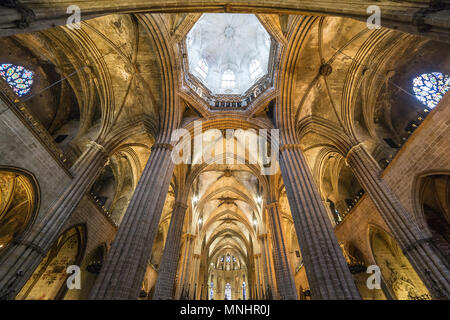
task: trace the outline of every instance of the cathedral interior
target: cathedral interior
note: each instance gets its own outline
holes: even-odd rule
[[[169,300],[447,300],[450,296],[450,95],[450,23],[450,4],[446,1],[317,1],[157,1],[82,1],[0,1],[0,300],[95,300],[112,299]],[[256,136],[265,138],[270,152],[276,153],[275,169],[268,171],[268,162],[254,161]],[[367,6],[381,7],[381,26],[369,28]],[[70,25],[68,5],[80,8],[81,21]],[[71,267],[76,266],[79,286],[68,286]],[[174,161],[174,153],[188,161]]]

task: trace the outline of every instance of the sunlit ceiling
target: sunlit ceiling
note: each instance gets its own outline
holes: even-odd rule
[[[214,94],[242,94],[268,72],[268,67],[271,41],[268,33],[261,24],[255,15],[249,14],[221,14],[210,13],[202,15],[188,34],[186,40],[188,52],[189,71],[197,78]]]

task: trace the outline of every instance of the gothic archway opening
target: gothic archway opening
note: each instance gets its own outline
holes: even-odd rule
[[[155,238],[152,245],[151,256],[148,262],[139,298],[142,299],[152,299],[155,291],[155,287],[158,276],[168,234],[174,201],[174,189],[173,184],[170,184],[168,192],[164,204],[163,211],[161,215]],[[186,243],[182,243],[180,252],[183,252]],[[173,292],[175,292],[174,288]]]
[[[248,276],[248,271],[243,258],[240,253],[234,250],[226,250],[226,249],[216,256],[216,261],[210,265],[208,278],[210,279],[209,290],[209,299],[220,300],[244,300],[248,299],[246,279]]]
[[[137,144],[135,145],[128,145],[123,147],[112,154],[109,159],[109,163],[105,166],[90,190],[90,194],[97,205],[118,227],[121,223],[130,200],[136,187],[150,152],[149,148],[143,144]]]
[[[343,219],[352,209],[356,205],[363,195],[364,191],[351,170],[345,163],[345,158],[336,152],[330,152],[332,153],[326,154],[320,172],[320,186],[321,192],[328,205],[335,224],[339,224]]]
[[[107,213],[111,206],[114,199],[114,196],[116,192],[116,184],[117,186],[116,178],[112,166],[108,163],[103,169],[100,175],[93,185],[90,192],[94,197],[98,205],[104,209]]]
[[[64,297],[64,300],[87,300],[89,296],[91,290],[100,271],[106,256],[106,244],[102,244],[97,247],[89,252],[83,261],[80,267],[81,272],[80,277],[81,288],[78,290],[68,290]]]
[[[16,297],[17,300],[49,300],[62,299],[66,294],[68,289],[66,281],[70,275],[67,272],[67,268],[72,265],[80,266],[85,249],[86,237],[86,229],[84,225],[77,225],[63,232],[54,243],[44,258]]]
[[[341,248],[346,261],[354,280],[362,299],[367,300],[386,300],[387,298],[383,290],[384,284],[382,286],[380,282],[380,288],[370,288],[367,284],[368,279],[371,274],[366,272],[369,265],[361,252],[358,248],[354,243],[340,243]]]
[[[370,232],[370,240],[373,256],[377,264],[381,271],[381,275],[388,288],[392,296],[399,300],[430,300],[431,296],[422,281],[419,277],[395,240],[384,231],[376,227],[371,227]]]
[[[19,169],[0,167],[0,252],[4,250],[9,244],[29,227],[33,221],[39,208],[39,191],[37,182],[31,174]]]
[[[450,255],[450,174],[440,174],[438,175],[431,175],[423,179],[420,188],[420,203],[424,219],[428,227],[432,234],[434,243],[447,259]]]

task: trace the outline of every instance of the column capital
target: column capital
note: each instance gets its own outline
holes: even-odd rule
[[[152,151],[156,150],[157,149],[166,149],[170,151],[174,150],[173,149],[173,145],[169,143],[156,143],[152,145],[151,150]]]
[[[419,246],[423,244],[433,243],[433,238],[431,237],[427,237],[429,238],[425,238],[419,239],[405,246],[400,244],[400,246],[404,254],[407,254],[409,251],[414,250]]]
[[[274,201],[266,204],[266,209],[270,209],[277,206],[278,205],[278,201]]]
[[[183,202],[179,201],[175,201],[173,205],[173,211],[178,208],[181,208],[185,210],[188,208],[188,205]]]
[[[299,144],[284,144],[280,147],[279,151],[282,152],[289,149],[295,149],[297,148],[301,150],[301,145]]]
[[[15,0],[10,0],[12,1],[4,1],[1,6],[5,6],[7,8],[15,9],[20,15],[20,19],[19,19],[15,21],[14,22],[17,28],[24,29],[30,26],[31,23],[35,21],[36,17],[36,15],[34,11],[26,6]]]
[[[352,146],[345,157],[345,162],[348,166],[348,159],[353,156],[355,152],[360,151],[362,149],[364,149],[363,145],[361,142],[357,144],[353,146]]]
[[[259,238],[265,240],[263,239],[267,239],[268,235],[269,234],[266,233],[258,235]]]
[[[196,237],[195,236],[194,234],[187,233],[185,235],[184,233],[184,237],[187,239],[185,240],[192,240]]]
[[[35,251],[44,258],[46,255],[46,251],[40,246],[30,241],[28,241],[21,239],[15,239],[11,242],[14,243],[12,244],[25,246],[29,248],[30,248]]]
[[[107,158],[109,155],[108,151],[106,150],[104,146],[95,141],[92,140],[87,143],[88,148],[89,147],[91,147],[96,149],[103,153]]]
[[[195,254],[193,255],[194,259],[200,259],[201,258],[200,254]]]

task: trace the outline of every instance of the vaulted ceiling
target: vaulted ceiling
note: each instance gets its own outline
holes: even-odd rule
[[[35,87],[25,103],[54,139],[70,122],[74,127],[75,135],[63,147],[73,163],[84,149],[87,140],[104,139],[105,145],[114,145],[113,152],[130,158],[132,153],[141,169],[116,163],[118,175],[138,178],[148,155],[150,146],[157,137],[165,116],[165,107],[172,100],[181,106],[170,115],[180,119],[180,126],[190,128],[194,120],[205,120],[212,128],[238,127],[271,128],[276,125],[281,102],[292,123],[324,198],[336,199],[336,192],[347,195],[354,192],[353,177],[345,169],[341,151],[349,139],[367,142],[378,159],[389,157],[393,150],[383,139],[400,139],[406,134],[404,126],[424,108],[411,92],[412,76],[430,71],[440,71],[450,75],[449,45],[384,28],[369,30],[364,23],[349,18],[267,14],[238,18],[217,15],[209,22],[198,13],[171,14],[135,14],[111,14],[82,22],[82,29],[76,30],[60,27],[0,39],[0,61],[23,65],[36,73]],[[196,251],[206,250],[208,258],[213,260],[226,251],[231,252],[244,263],[248,263],[248,256],[259,251],[257,235],[267,230],[262,206],[270,191],[255,167],[247,164],[209,164],[194,174],[188,199],[191,210],[184,231],[198,235]],[[273,88],[256,99],[252,106],[244,110],[213,110],[189,88],[183,87],[183,54],[178,44],[187,36],[192,38],[189,56],[190,68],[195,67],[202,57],[208,62],[209,71],[205,81],[215,91],[222,71],[235,65],[237,74],[247,73],[250,59],[258,56],[264,73],[268,51],[265,32],[278,43],[284,54],[291,54],[290,64],[285,66],[285,56],[277,57]],[[172,205],[179,187],[174,181],[161,220],[162,230],[167,230]],[[282,204],[283,215],[288,226],[290,214],[281,179],[277,176],[276,194]],[[249,75],[245,74],[245,81],[239,84],[239,92],[249,85]],[[134,168],[135,172],[123,173],[125,167]],[[286,227],[290,233],[289,239],[293,239],[295,232]],[[173,88],[166,88],[171,76]],[[187,171],[192,174],[194,166],[188,166]]]

